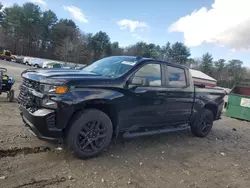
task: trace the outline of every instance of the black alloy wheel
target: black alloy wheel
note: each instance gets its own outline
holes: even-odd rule
[[[212,111],[205,109],[203,113],[201,115],[199,120],[193,123],[191,123],[191,130],[193,134],[194,135],[198,137],[204,137],[208,135],[211,130],[213,125],[214,117]]]
[[[207,116],[205,116],[202,121],[201,124],[201,132],[206,133],[211,130],[213,124],[213,120]]]
[[[105,141],[107,134],[107,130],[105,126],[103,126],[100,120],[96,120],[98,121],[92,121],[84,123],[81,130],[79,132],[77,139],[77,143],[80,149],[84,152],[90,153],[94,152],[100,148],[101,147],[102,147],[105,142]]]
[[[83,159],[94,157],[101,153],[107,148],[111,141],[113,133],[113,126],[111,121],[108,115],[101,111],[96,109],[87,109],[80,112],[75,115],[70,125],[66,131],[65,139],[65,143],[72,153],[76,157]]]

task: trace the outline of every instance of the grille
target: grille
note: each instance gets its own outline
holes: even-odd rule
[[[27,79],[24,79],[23,81],[23,85],[27,87],[28,88],[35,89],[33,90],[39,91],[40,89],[39,90],[40,84],[39,82]]]
[[[30,108],[35,110],[38,105],[37,104],[36,98],[29,90],[29,89],[33,89],[37,91],[39,91],[39,82],[34,81],[26,79],[24,79],[22,85],[20,87],[20,92],[18,98],[18,103],[27,108]]]
[[[18,99],[19,104],[20,104],[28,108],[31,107],[35,106],[34,105],[35,100],[35,96],[30,93],[27,87],[26,87],[22,85],[20,87],[20,91]]]

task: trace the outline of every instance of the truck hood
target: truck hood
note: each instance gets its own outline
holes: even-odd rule
[[[48,80],[57,80],[65,81],[66,82],[74,80],[101,80],[112,79],[109,77],[107,77],[90,72],[85,71],[81,70],[65,69],[58,69],[53,68],[49,69],[29,69],[24,71],[21,75],[24,78],[37,81]]]

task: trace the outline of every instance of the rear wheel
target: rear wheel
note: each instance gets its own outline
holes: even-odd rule
[[[200,118],[196,123],[191,124],[191,130],[193,134],[194,135],[198,137],[204,137],[208,135],[212,128],[213,124],[213,119],[214,119],[212,111],[211,111],[207,109],[205,109]]]
[[[66,139],[66,143],[68,147],[74,156],[79,158],[84,159],[96,156],[100,154],[106,148],[107,148],[111,141],[113,132],[113,128],[112,123],[110,119],[106,114],[101,111],[93,109],[90,109],[76,115],[75,119],[70,126],[71,126],[67,132]]]

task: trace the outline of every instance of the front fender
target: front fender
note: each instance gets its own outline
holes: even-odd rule
[[[114,104],[114,100],[120,98],[124,96],[121,92],[113,90],[108,89],[84,88],[74,88],[76,89],[71,89],[70,91],[63,95],[59,95],[51,97],[53,101],[57,102],[58,106],[57,111],[57,117],[62,117],[57,120],[61,122],[56,123],[59,127],[57,128],[65,128],[67,125],[66,121],[67,122],[69,122],[74,113],[84,108],[85,104],[86,104],[92,101],[100,103],[104,102],[102,103]]]
[[[76,88],[74,89],[70,89],[70,91],[63,95],[59,95],[55,97],[51,98],[56,101],[64,103],[66,105],[74,105],[83,103],[87,101],[94,100],[105,100],[112,101],[116,99],[124,96],[121,92],[114,90],[103,88],[104,89],[97,88],[99,89],[93,88]]]

